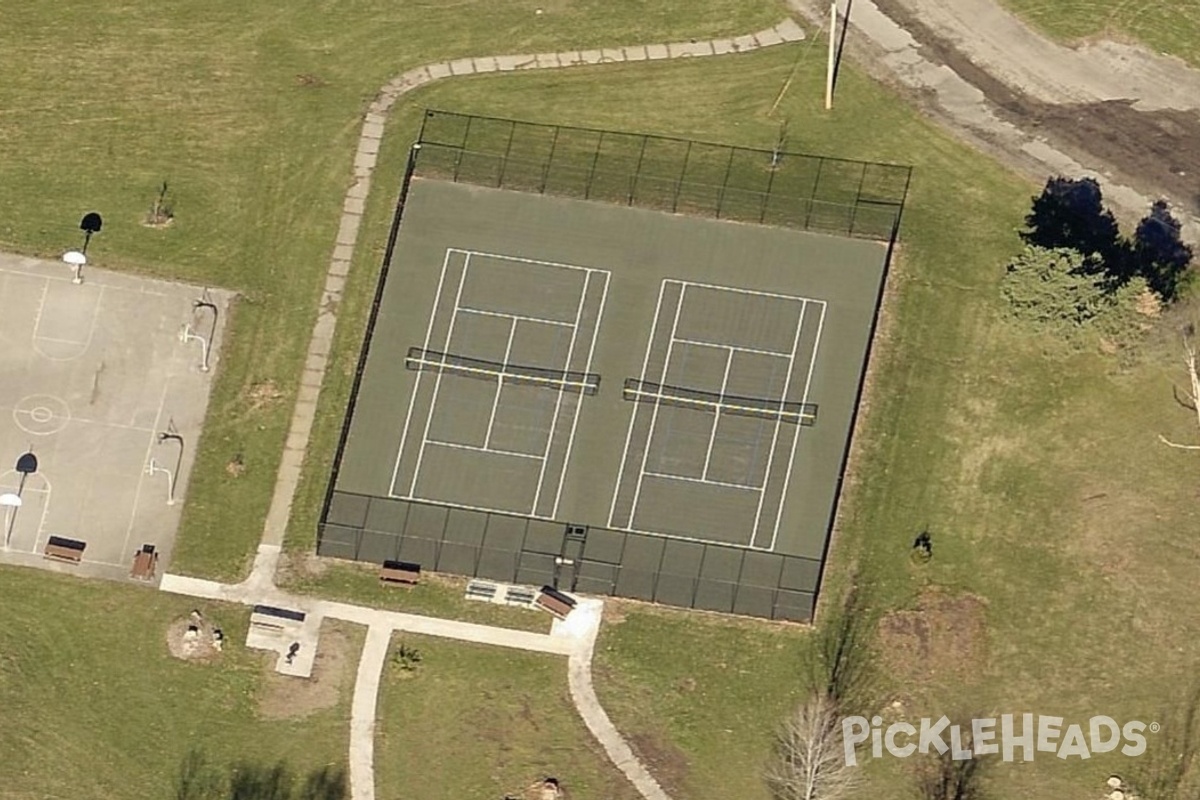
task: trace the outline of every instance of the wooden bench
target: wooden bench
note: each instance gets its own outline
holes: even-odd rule
[[[414,585],[419,582],[421,567],[418,563],[389,560],[382,563],[379,576],[382,584],[399,584]]]
[[[144,580],[150,580],[155,578],[158,556],[153,545],[145,544],[140,551],[136,552],[134,558],[130,576],[135,579]]]
[[[575,600],[549,586],[543,586],[535,602],[536,606],[540,607],[560,619],[565,618],[576,605]]]
[[[86,547],[86,542],[57,536],[50,536],[44,549],[44,556],[48,559],[54,559],[72,563],[81,563],[83,553]]]

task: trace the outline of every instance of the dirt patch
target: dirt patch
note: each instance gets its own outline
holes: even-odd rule
[[[307,679],[286,676],[276,673],[273,668],[277,656],[272,653],[264,662],[267,673],[258,698],[258,714],[265,719],[290,719],[301,718],[318,711],[336,706],[351,669],[351,645],[349,635],[339,624],[327,621],[323,626],[311,677]]]
[[[677,796],[684,796],[685,782],[689,768],[687,757],[674,745],[659,735],[650,733],[639,733],[626,736],[630,745],[639,759],[668,793]]]
[[[886,616],[880,623],[880,640],[887,665],[900,682],[924,682],[930,680],[962,680],[979,675],[986,662],[987,652],[986,606],[982,600],[971,594],[954,594],[938,589],[929,589],[922,594],[915,610],[896,611]]]
[[[999,108],[1001,117],[1055,145],[1089,168],[1110,172],[1113,177],[1147,195],[1165,196],[1194,215],[1200,212],[1200,170],[1193,166],[1200,163],[1200,115],[1194,111],[1139,111],[1124,101],[1056,105],[1039,101],[1013,90],[974,63],[950,43],[942,39],[905,6],[902,0],[876,0],[876,5],[920,42],[924,56],[937,63],[945,64],[978,89]]]
[[[166,634],[166,640],[169,652],[176,658],[189,661],[205,663],[213,662],[220,657],[224,643],[224,636],[219,625],[215,624],[197,612],[193,612],[189,617],[178,619],[169,624]]]
[[[283,398],[283,393],[271,379],[252,384],[246,391],[246,399],[252,412],[270,407]]]

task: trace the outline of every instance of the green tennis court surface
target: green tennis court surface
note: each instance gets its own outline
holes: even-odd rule
[[[418,178],[411,181],[321,532],[320,553],[368,561],[409,560],[440,571],[771,617],[807,619],[817,587],[886,259],[886,244],[774,227],[719,221],[571,199]]]

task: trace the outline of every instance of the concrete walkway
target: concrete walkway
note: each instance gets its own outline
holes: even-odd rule
[[[390,645],[392,630],[378,625],[369,627],[357,672],[351,710],[349,754],[352,796],[356,800],[375,800],[373,756],[378,690]]]

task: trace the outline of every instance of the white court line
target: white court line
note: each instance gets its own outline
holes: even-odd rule
[[[707,479],[711,457],[715,442],[715,437],[721,416],[721,406],[718,405],[713,416],[713,421],[710,431],[710,438],[707,447],[702,474],[702,478]],[[724,400],[727,385],[733,357],[733,348],[727,348],[727,358],[720,391],[720,400]]]
[[[389,496],[395,496],[395,486],[409,430],[412,416],[421,381],[423,371],[418,371],[415,379],[415,383],[406,415],[396,459],[389,488]],[[428,351],[435,319],[441,303],[441,296],[450,257],[451,249],[446,250],[436,292],[435,299],[431,312],[424,343],[424,351]]]
[[[434,445],[448,448],[493,454],[531,459],[541,459],[538,455],[501,450],[477,446],[429,439],[425,444]]]
[[[560,387],[556,398],[552,420],[543,454],[543,459],[533,502],[533,509],[536,510],[544,484],[545,474],[549,456],[553,444],[562,402],[565,392],[565,387]],[[582,316],[592,275],[590,271],[586,273],[583,286],[581,290],[567,355],[565,369],[569,370],[572,363]],[[561,471],[565,473],[567,465],[564,461]],[[575,415],[578,416],[579,404],[575,405]]]
[[[429,440],[429,432],[435,411],[441,383],[444,372],[439,371],[436,376],[434,388],[424,428],[412,479],[408,491],[408,496],[415,496],[415,487],[419,477],[419,472],[426,445]],[[468,255],[463,267],[447,332],[443,346],[438,349],[444,352],[448,351],[458,313],[459,304],[467,275],[469,271],[470,256]]]
[[[614,528],[615,508],[621,489],[625,465],[627,461],[633,433],[638,415],[640,404],[634,402],[631,414],[630,422],[614,489],[608,522],[608,527]],[[645,382],[650,353],[653,348],[666,287],[670,283],[678,283],[667,278],[661,282],[650,331],[640,375],[640,379]],[[632,524],[632,508],[629,523]]]
[[[90,419],[72,416],[69,416],[69,423],[74,424],[93,425],[137,432],[158,432],[154,429],[141,426],[130,425],[102,420]],[[0,406],[0,410],[16,413],[20,410],[9,406]],[[27,415],[31,412],[24,411],[20,411],[21,414]]]
[[[661,403],[656,399],[651,417],[651,421],[637,481],[630,513],[630,525],[636,517],[636,510],[645,474],[649,453],[652,447],[656,426],[657,418]],[[686,285],[682,285],[670,334],[670,338],[658,384],[664,384],[669,368],[679,319],[686,295]]]
[[[723,343],[701,341],[684,338],[677,338],[678,342],[696,346],[735,350],[736,351],[783,358],[788,357],[788,353],[742,346]]]
[[[579,407],[577,405],[573,419],[562,471],[561,470],[553,508],[551,514],[552,518],[557,516],[567,470],[570,464],[570,457],[573,446],[580,413]],[[600,304],[595,322],[587,360],[584,369],[585,373],[590,373],[598,334],[607,297],[609,282],[610,272],[604,270],[604,284]]]
[[[140,496],[144,482],[147,477],[145,468],[149,461],[157,439],[156,434],[152,431],[141,466],[133,500],[129,522],[124,539],[123,552],[128,550],[129,539],[132,534],[137,515]],[[169,376],[164,382],[154,424],[154,430],[157,431],[163,412],[170,382]],[[179,476],[172,476],[172,480],[177,480]]]
[[[743,490],[762,493],[762,488],[758,486],[711,480],[705,478],[701,478],[646,471],[643,476],[648,477],[687,482]]]
[[[564,268],[588,272],[602,272],[606,270],[559,262],[554,262],[500,254],[483,251],[477,251],[458,248],[448,248],[448,252],[452,251],[465,254],[469,263],[470,256],[475,255],[511,261]]]
[[[675,280],[686,288],[688,286],[749,295],[770,297],[787,300],[820,303],[825,303],[816,299],[800,296],[747,289],[739,287],[722,286],[686,280]]]
[[[45,494],[37,529],[35,535],[34,546],[29,552],[37,555],[45,528],[45,522],[48,512],[52,495],[52,486],[45,473],[39,470],[37,475],[45,485],[43,489],[26,485],[21,491],[22,496],[29,492]],[[15,493],[19,487],[20,480],[13,484],[6,484],[3,488],[10,489]],[[0,475],[0,479],[7,479],[9,475],[18,474],[13,470],[9,470]],[[5,515],[0,515],[0,525],[3,525]],[[0,541],[6,532],[0,528]],[[23,551],[9,549],[9,552],[21,552]]]
[[[478,315],[495,317],[508,318],[525,321],[560,326],[570,326],[572,323],[565,321],[526,316],[493,311],[464,306],[459,309],[460,312]]]
[[[766,487],[770,479],[774,455],[780,429],[783,423],[781,419],[777,418],[774,425],[766,468],[764,474],[763,490],[760,496],[751,532],[750,542],[753,543],[756,537],[761,516]],[[795,359],[802,331],[808,303],[804,302],[801,307],[799,319],[797,325],[792,349],[781,397],[786,400],[795,368]],[[780,498],[780,509],[782,509],[784,498]],[[799,429],[794,435],[799,439]]]
[[[44,303],[48,292],[49,282],[44,288],[31,337],[31,345],[34,350],[44,357],[52,361],[63,362],[76,360],[86,353],[91,346],[104,296],[105,286],[101,284],[94,304],[92,317],[87,338],[83,342],[39,336],[38,330],[44,309]],[[76,345],[82,348],[78,355],[67,357],[53,356],[44,352],[38,345],[39,341]]]
[[[794,460],[798,443],[803,429],[798,427],[795,432],[787,469],[785,473],[784,483],[769,550],[774,551],[782,518],[783,506],[786,500],[788,488],[793,470]],[[807,403],[815,364],[819,348],[822,333],[825,314],[825,307],[822,305],[816,338],[810,359],[802,399],[802,403]]]
[[[502,375],[497,381],[493,402],[485,435],[484,448],[488,450],[501,393],[504,387],[504,380]],[[503,360],[504,368],[508,366],[518,321],[514,316],[511,320],[510,328]]]

